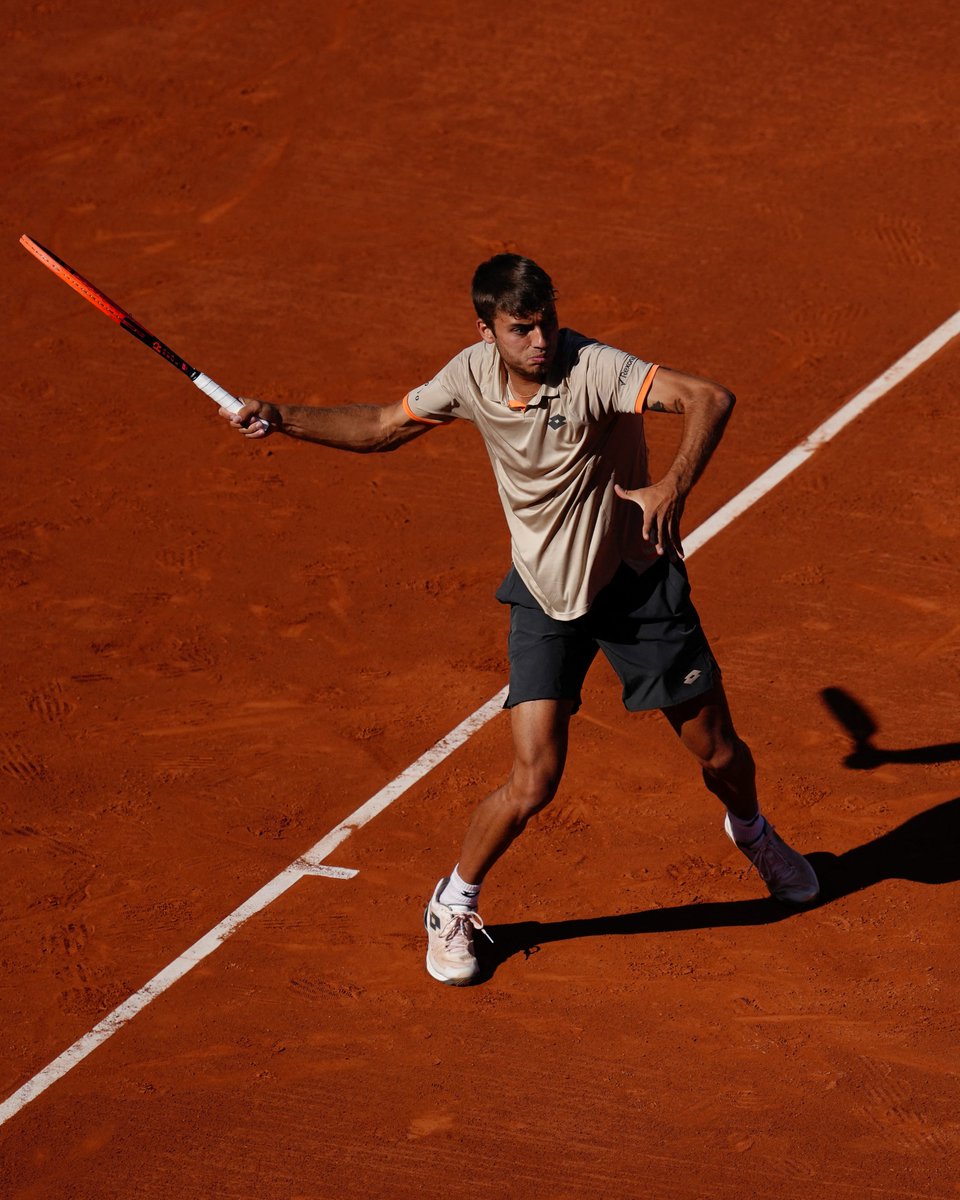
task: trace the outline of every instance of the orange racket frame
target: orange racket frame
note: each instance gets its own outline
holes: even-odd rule
[[[183,373],[202,391],[222,407],[237,413],[243,406],[242,402],[198,369],[193,367],[167,345],[145,328],[138,320],[51,251],[24,233],[19,242],[41,263],[103,313]],[[260,421],[267,429],[266,422]]]

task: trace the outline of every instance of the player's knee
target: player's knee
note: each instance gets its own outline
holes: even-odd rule
[[[727,738],[717,739],[697,758],[704,773],[720,778],[739,772],[752,766],[752,759],[748,746],[734,735]]]
[[[533,766],[518,766],[514,769],[510,783],[510,792],[518,820],[525,824],[528,819],[547,805],[555,796],[560,780],[560,770],[546,763]]]

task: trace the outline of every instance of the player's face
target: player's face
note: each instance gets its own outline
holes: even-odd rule
[[[530,381],[540,383],[545,379],[556,353],[558,337],[558,324],[555,307],[551,307],[539,313],[515,315],[498,312],[495,317],[493,330],[481,320],[477,323],[482,339],[491,344],[495,344],[506,367],[511,374]]]

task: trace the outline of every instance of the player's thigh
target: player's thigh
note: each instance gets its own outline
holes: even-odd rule
[[[566,761],[569,725],[576,703],[571,700],[542,700],[519,703],[510,711],[514,750],[513,783],[534,798],[537,806],[552,798],[560,781]]]

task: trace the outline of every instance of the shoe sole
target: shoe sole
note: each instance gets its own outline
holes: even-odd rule
[[[804,895],[799,897],[770,892],[771,896],[778,901],[785,904],[798,907],[808,905],[818,899],[820,894],[819,887],[809,895]]]

